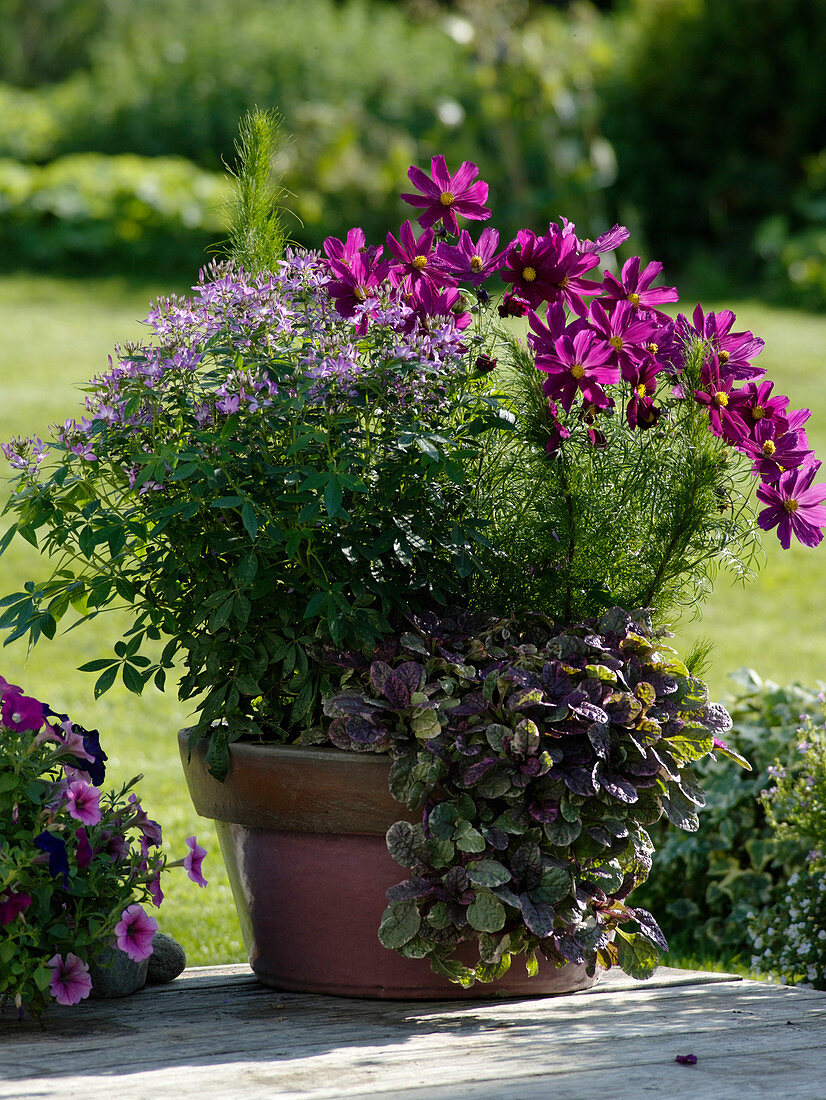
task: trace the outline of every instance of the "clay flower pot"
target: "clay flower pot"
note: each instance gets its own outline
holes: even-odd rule
[[[386,850],[385,833],[394,820],[418,819],[392,798],[388,789],[389,757],[343,752],[336,749],[238,743],[230,745],[231,765],[226,781],[219,782],[207,772],[205,742],[198,742],[188,760],[186,729],[178,735],[184,770],[196,812],[215,821],[253,971],[264,984],[285,990],[391,999],[448,999],[559,994],[587,988],[595,983],[582,966],[569,964],[559,969],[547,963],[533,980],[516,959],[502,980],[465,989],[432,972],[428,960],[407,959],[381,945],[376,935],[389,888],[405,874]],[[467,963],[477,958],[475,944],[467,944]]]

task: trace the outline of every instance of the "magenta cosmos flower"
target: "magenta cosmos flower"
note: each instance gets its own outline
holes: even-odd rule
[[[745,440],[739,445],[739,449],[754,460],[753,472],[766,482],[774,482],[779,478],[783,471],[808,465],[813,458],[813,452],[808,447],[805,432],[797,432],[791,431],[778,433],[772,420],[765,419],[757,423],[753,431],[753,438]]]
[[[184,860],[184,866],[190,879],[196,883],[201,887],[205,887],[207,883],[202,874],[201,868],[203,860],[206,855],[206,849],[199,845],[195,836],[186,838],[186,843],[190,850]]]
[[[391,284],[396,287],[402,286],[405,291],[410,292],[420,281],[427,280],[435,286],[454,285],[456,280],[445,269],[439,258],[433,251],[434,234],[431,229],[427,229],[416,239],[411,222],[407,221],[400,227],[398,239],[388,232],[386,239],[386,247],[395,259],[389,273]]]
[[[612,362],[619,367],[623,378],[629,382],[635,378],[639,365],[650,353],[645,345],[653,339],[659,327],[651,315],[645,317],[636,312],[628,301],[617,302],[609,315],[599,302],[595,301],[590,308],[590,323],[598,338],[608,349]]]
[[[652,287],[652,283],[662,271],[662,264],[658,262],[651,262],[640,272],[641,257],[633,257],[624,263],[619,280],[606,271],[603,278],[603,297],[619,301],[627,300],[635,310],[649,310],[660,316],[665,316],[655,308],[659,305],[679,300],[676,287]]]
[[[454,246],[441,242],[437,245],[436,253],[444,269],[461,281],[469,282],[474,286],[483,283],[487,277],[500,269],[504,260],[505,249],[497,253],[499,238],[498,231],[488,227],[483,230],[476,245],[466,229],[461,232],[458,243]]]
[[[147,915],[140,904],[134,903],[126,908],[121,915],[121,919],[116,925],[114,929],[117,947],[135,961],[140,961],[151,956],[153,949],[153,938],[159,924],[151,917]]]
[[[454,175],[449,174],[444,156],[438,155],[431,159],[431,177],[427,176],[419,167],[411,166],[408,172],[409,179],[422,194],[402,194],[401,198],[410,205],[424,210],[418,219],[422,227],[427,228],[441,220],[444,227],[451,234],[458,235],[459,231],[456,215],[460,215],[470,220],[485,220],[491,216],[491,210],[484,205],[488,197],[488,184],[475,179],[478,175],[478,166],[470,162],[464,162]]]
[[[757,490],[757,498],[768,506],[758,515],[758,523],[762,530],[768,531],[776,527],[781,546],[788,550],[792,533],[804,546],[815,547],[823,540],[822,528],[826,525],[826,508],[822,505],[826,497],[826,484],[811,485],[821,463],[816,462],[806,468],[786,470],[775,484],[761,484]]]
[[[605,408],[611,406],[611,400],[602,388],[602,384],[613,384],[620,380],[620,369],[608,363],[611,349],[597,339],[592,331],[585,329],[571,335],[563,335],[556,341],[553,355],[539,355],[535,362],[536,367],[548,376],[542,388],[549,398],[559,400],[566,412],[570,410],[577,393],[582,393],[583,400],[598,408]]]
[[[744,399],[741,392],[732,391],[732,379],[721,375],[716,356],[704,363],[701,374],[704,389],[693,392],[695,400],[706,407],[709,416],[711,432],[736,445],[741,444],[749,435],[749,428],[738,410]]]
[[[599,256],[595,253],[582,254],[577,251],[576,238],[573,234],[565,235],[553,224],[546,235],[538,237],[530,230],[521,229],[507,251],[505,265],[501,273],[502,280],[513,284],[513,291],[534,309],[544,302],[562,302],[581,317],[588,311],[582,296],[599,293],[599,284],[582,278],[585,273],[599,264]]]
[[[677,318],[685,335],[695,335],[708,344],[711,352],[717,356],[721,373],[736,381],[753,381],[762,378],[766,373],[764,369],[752,367],[751,362],[763,349],[765,342],[748,331],[731,333],[736,314],[729,310],[705,314],[699,303],[692,314],[692,325],[682,314]]]
[[[380,260],[382,249],[370,249],[361,252],[348,253],[346,258],[336,259],[331,257],[328,261],[333,278],[327,285],[328,292],[333,299],[336,310],[342,317],[352,318],[359,308],[372,299],[377,299],[381,292],[381,285],[386,278],[390,267],[389,262]],[[356,331],[363,335],[368,326],[368,312],[363,312],[356,326]]]
[[[89,996],[92,984],[87,963],[69,951],[65,958],[58,953],[49,959],[47,965],[51,968],[50,991],[55,1000],[60,1004],[70,1006],[78,1003]]]

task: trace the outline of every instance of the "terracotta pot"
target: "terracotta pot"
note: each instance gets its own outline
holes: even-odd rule
[[[406,874],[386,851],[385,832],[394,821],[418,819],[392,798],[388,791],[389,759],[380,755],[349,753],[335,749],[237,743],[230,745],[231,766],[225,783],[215,780],[206,770],[206,742],[199,742],[188,759],[186,729],[178,735],[184,770],[196,812],[215,821],[253,971],[264,984],[285,990],[392,999],[447,999],[547,995],[588,988],[595,983],[582,966],[567,965],[560,969],[546,963],[537,977],[529,980],[518,958],[505,977],[490,985],[477,984],[466,990],[433,973],[427,960],[408,960],[380,945],[376,934],[386,902],[386,890]],[[479,958],[474,944],[463,945],[465,963]]]

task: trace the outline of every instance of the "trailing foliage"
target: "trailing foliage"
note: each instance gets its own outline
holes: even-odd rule
[[[755,673],[742,670],[733,677],[742,689],[729,707],[734,726],[725,736],[726,743],[748,759],[754,771],[746,772],[725,767],[724,762],[702,761],[696,769],[707,798],[699,832],[688,837],[657,824],[649,829],[655,849],[654,872],[637,896],[639,902],[658,914],[672,949],[679,953],[713,957],[724,951],[748,960],[753,952],[748,930],[748,914],[778,903],[785,894],[789,876],[803,870],[807,841],[784,832],[780,835],[765,811],[760,794],[772,785],[771,771],[780,759],[792,777],[800,774],[803,763],[795,748],[800,740],[800,714],[816,706],[815,693],[798,685],[783,687],[761,681]]]
[[[162,903],[161,874],[167,867],[183,864],[194,881],[206,886],[200,870],[204,849],[191,837],[189,855],[172,865],[161,851],[161,826],[148,817],[134,792],[139,776],[116,790],[103,791],[106,757],[96,730],[87,731],[0,678],[0,1003],[0,1010],[13,1005],[21,1020],[26,1012],[37,1017],[54,1002],[71,1005],[90,996],[95,966],[103,967],[106,954],[114,948],[138,962],[151,956],[157,922],[145,913],[140,902]]]
[[[302,739],[360,751],[384,751],[392,754],[391,792],[412,809],[423,805],[422,825],[399,821],[387,832],[388,849],[409,875],[390,891],[378,938],[408,958],[429,958],[435,970],[464,985],[501,977],[515,956],[524,956],[529,974],[536,973],[539,955],[556,964],[616,965],[638,979],[652,974],[665,941],[652,915],[627,899],[649,873],[652,847],[646,828],[664,813],[670,822],[693,833],[704,798],[692,769],[693,762],[708,755],[731,721],[723,708],[709,703],[706,686],[690,674],[643,613],[630,614],[614,608],[597,620],[560,630],[540,617],[522,621],[458,614],[412,616],[410,632],[386,640],[372,661],[357,653],[329,653],[331,692],[324,705],[326,719]],[[455,958],[455,948],[469,941],[478,942],[479,958]]]

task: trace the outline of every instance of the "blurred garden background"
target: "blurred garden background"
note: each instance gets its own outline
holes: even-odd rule
[[[295,242],[312,247],[359,224],[377,244],[408,215],[399,199],[409,165],[443,152],[452,167],[471,159],[489,184],[496,225],[505,241],[522,225],[538,230],[564,215],[591,239],[618,221],[633,231],[625,252],[664,262],[663,283],[681,287],[681,307],[733,308],[739,323],[767,341],[761,362],[794,407],[811,408],[810,443],[826,452],[826,0],[556,0],[119,0],[0,0],[0,438],[48,432],[48,424],[76,415],[83,397],[77,387],[105,366],[115,344],[136,338],[152,297],[186,289],[223,238],[222,208],[239,116],[254,105],[279,109],[289,138],[276,169],[287,192],[288,228]],[[684,954],[707,965],[747,965],[746,912],[777,899],[801,857],[801,845],[778,849],[756,797],[776,756],[795,752],[800,712],[817,712],[816,695],[826,680],[826,567],[822,550],[778,550],[773,539],[759,577],[747,587],[732,587],[724,573],[700,620],[691,608],[674,628],[680,653],[702,636],[716,645],[707,679],[716,697],[738,695],[736,737],[756,771],[740,776],[730,766],[710,784],[717,801],[699,838],[677,837],[660,859],[663,876],[647,901]],[[119,687],[94,703],[91,677],[74,670],[100,650],[85,630],[60,636],[27,660],[21,641],[3,651],[0,674],[101,733],[115,779],[143,772],[145,805],[162,822],[174,852],[193,831],[208,845],[208,891],[170,882],[161,925],[184,942],[192,963],[244,958],[212,827],[195,818],[181,781],[173,734],[188,718],[173,690],[136,697]],[[0,561],[4,593],[41,574],[35,552],[17,547]]]

